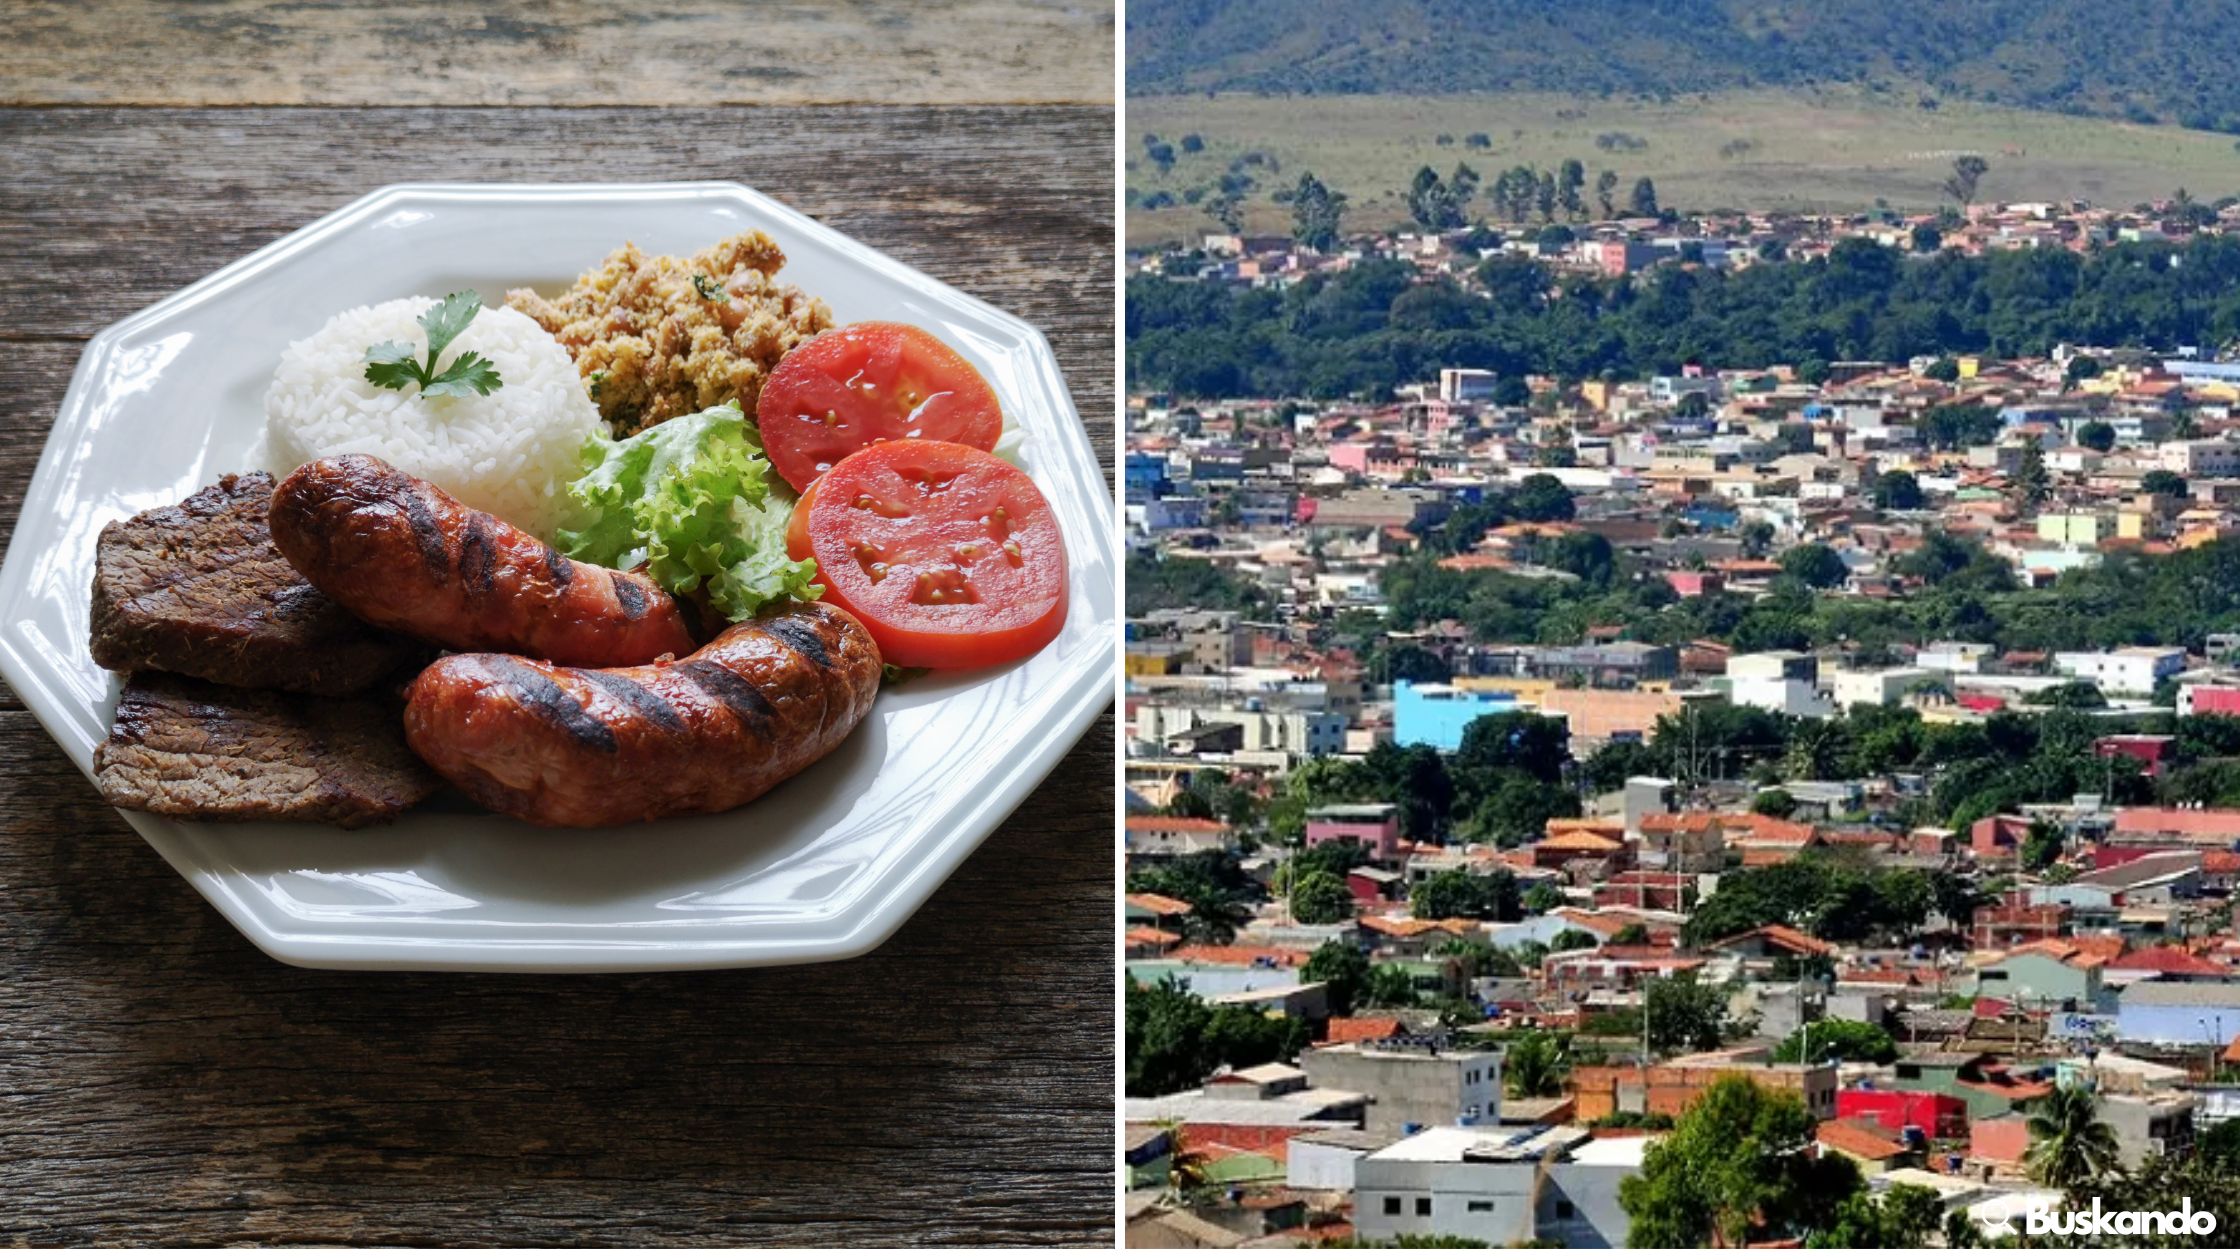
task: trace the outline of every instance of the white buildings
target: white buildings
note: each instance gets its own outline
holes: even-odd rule
[[[1818,659],[1805,653],[1780,651],[1733,656],[1727,663],[1725,676],[1729,684],[1729,698],[1733,703],[1766,709],[1794,717],[1826,717],[1835,709],[1818,691]]]
[[[1942,676],[1937,671],[1921,668],[1858,669],[1836,669],[1830,678],[1831,699],[1838,710],[1846,710],[1855,705],[1881,705],[1895,703],[1919,686],[1940,681]]]
[[[1980,672],[1984,660],[1992,656],[1994,650],[1991,644],[1953,641],[1941,641],[1929,644],[1916,656],[1916,665],[1919,669],[1938,671],[1950,674],[1971,674]]]
[[[1136,714],[1137,739],[1164,747],[1172,739],[1216,726],[1237,726],[1237,751],[1244,753],[1276,753],[1296,759],[1335,755],[1345,751],[1346,718],[1338,713],[1267,707],[1251,700],[1239,705],[1145,704]]]
[[[2077,679],[2092,681],[2106,695],[2151,696],[2162,678],[2184,671],[2185,651],[2176,647],[2131,646],[2104,652],[2064,652],[2055,654],[2055,665],[2060,672]]]

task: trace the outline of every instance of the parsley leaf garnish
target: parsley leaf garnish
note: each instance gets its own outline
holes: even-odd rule
[[[425,362],[417,361],[412,345],[395,341],[383,342],[367,348],[365,379],[379,387],[399,390],[416,383],[424,396],[448,396],[487,395],[504,384],[491,361],[477,352],[464,352],[439,373],[435,370],[439,355],[468,327],[483,306],[480,296],[470,290],[449,294],[416,320],[427,334],[429,345]]]
[[[696,274],[691,278],[694,289],[703,300],[710,301],[728,300],[729,296],[720,283],[703,274]]]

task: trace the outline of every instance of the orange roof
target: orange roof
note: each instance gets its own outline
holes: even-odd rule
[[[1814,824],[1791,821],[1757,813],[1719,816],[1722,826],[1746,832],[1747,840],[1764,843],[1809,844],[1818,832]]]
[[[1126,896],[1126,904],[1161,917],[1186,914],[1194,907],[1188,902],[1154,893],[1131,893]]]
[[[2128,971],[2150,971],[2162,974],[2220,976],[2229,974],[2230,968],[2171,946],[2153,946],[2125,953],[2108,963],[2110,969]]]
[[[1178,942],[1182,939],[1179,934],[1147,926],[1138,926],[1129,929],[1125,935],[1125,940],[1128,945],[1147,945],[1164,948]]]
[[[1755,937],[1762,937],[1793,952],[1826,955],[1834,953],[1834,945],[1796,929],[1781,924],[1767,924],[1713,943],[1711,948],[1716,949]]]
[[[1318,1044],[1340,1044],[1399,1036],[1406,1030],[1400,1019],[1389,1017],[1331,1017],[1327,1023],[1326,1037]]]
[[[1177,961],[1235,966],[1250,966],[1263,962],[1285,967],[1295,967],[1304,963],[1310,955],[1308,951],[1271,946],[1192,944],[1175,951],[1169,957]]]
[[[1621,850],[1625,847],[1622,842],[1589,832],[1577,831],[1555,836],[1539,841],[1537,847],[1602,853]]]
[[[1816,1138],[1821,1144],[1857,1158],[1872,1160],[1887,1160],[1903,1154],[1909,1149],[1880,1126],[1851,1119],[1821,1121],[1816,1130]]]
[[[1643,816],[1640,826],[1643,831],[1676,831],[1699,832],[1706,830],[1719,823],[1719,815],[1706,811],[1683,813],[1654,813]]]
[[[1551,818],[1545,825],[1546,834],[1553,835],[1581,831],[1622,839],[1624,831],[1623,819],[1601,818]]]
[[[1212,832],[1230,830],[1230,825],[1216,820],[1184,817],[1170,817],[1155,815],[1139,815],[1126,817],[1125,825],[1128,830],[1155,830]]]

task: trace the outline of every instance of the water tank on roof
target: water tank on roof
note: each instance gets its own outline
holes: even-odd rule
[[[1403,1124],[1403,1136],[1412,1136],[1418,1133],[1423,1129],[1421,1124],[1414,1122],[1408,1122]]]
[[[1926,1145],[1926,1134],[1923,1128],[1917,1125],[1905,1125],[1902,1131],[1902,1139],[1908,1147],[1920,1147]]]
[[[1964,1166],[1964,1158],[1960,1154],[1952,1153],[1945,1156],[1946,1169],[1949,1174],[1959,1174]]]

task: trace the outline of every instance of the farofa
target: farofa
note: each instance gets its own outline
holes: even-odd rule
[[[619,437],[735,398],[751,417],[764,379],[789,349],[833,326],[827,305],[773,279],[786,260],[777,245],[763,232],[748,230],[687,259],[664,255],[648,258],[633,244],[625,244],[554,300],[526,288],[509,291],[505,301],[548,331],[568,350],[597,407]],[[718,298],[703,293],[721,286]]]

